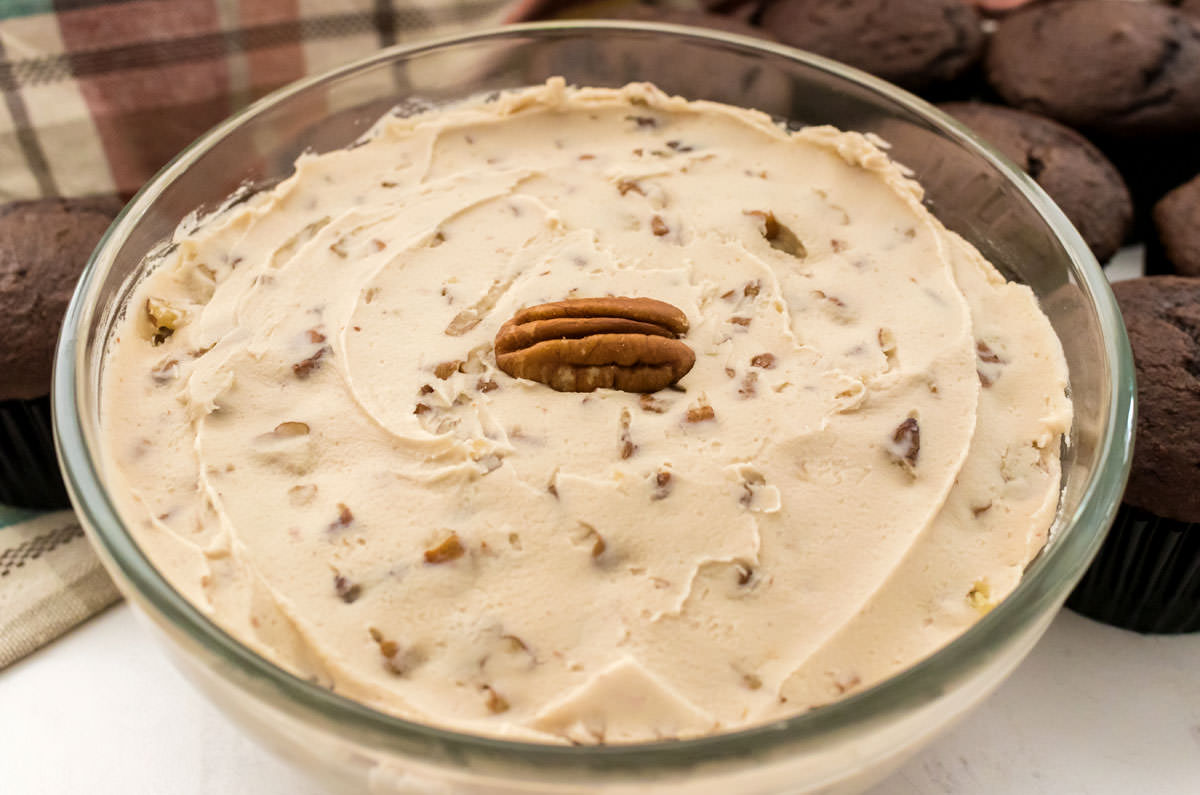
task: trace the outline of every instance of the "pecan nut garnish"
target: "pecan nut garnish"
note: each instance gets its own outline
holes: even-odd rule
[[[689,330],[686,315],[671,304],[649,298],[606,297],[563,300],[522,309],[501,327],[495,339],[497,366],[510,376],[538,381],[558,391],[589,392],[603,387],[638,393],[655,392],[676,382],[690,371],[696,358],[691,348],[677,338]]]

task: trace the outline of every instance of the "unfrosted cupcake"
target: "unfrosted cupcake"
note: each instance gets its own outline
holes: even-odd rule
[[[68,503],[54,453],[49,404],[52,362],[63,316],[80,273],[90,253],[121,207],[115,198],[88,199],[48,199],[13,203],[0,207],[0,322],[5,330],[0,335],[0,465],[0,503],[30,507],[65,507]]]
[[[1172,633],[1200,631],[1200,466],[1200,309],[1200,278],[1155,277],[1119,282],[1113,286],[1127,326],[1137,368],[1138,386],[1137,438],[1132,470],[1123,503],[1105,545],[1067,604],[1075,610],[1100,621],[1140,632]]]

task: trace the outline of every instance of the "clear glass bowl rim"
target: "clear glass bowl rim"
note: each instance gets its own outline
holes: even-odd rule
[[[832,60],[768,41],[686,26],[635,22],[574,21],[519,24],[394,46],[331,71],[296,81],[262,98],[208,131],[168,163],[136,194],[104,236],[89,261],[66,314],[55,363],[52,405],[58,456],[73,502],[108,562],[162,618],[232,666],[245,681],[269,684],[296,716],[332,721],[342,734],[381,750],[411,755],[414,746],[435,745],[455,755],[501,757],[513,763],[557,768],[666,769],[784,749],[801,754],[806,747],[895,713],[909,711],[926,704],[972,673],[987,657],[1062,602],[1097,551],[1120,503],[1131,458],[1135,392],[1132,356],[1120,313],[1105,276],[1077,231],[1035,182],[967,129],[922,100],[890,84]],[[292,674],[252,652],[197,610],[162,577],[127,532],[99,478],[96,429],[84,412],[88,350],[78,344],[99,309],[96,295],[135,219],[152,204],[165,185],[246,120],[308,88],[375,65],[451,46],[532,36],[606,31],[651,33],[731,45],[787,58],[864,86],[909,109],[1002,171],[1053,230],[1071,258],[1071,274],[1096,310],[1105,341],[1110,387],[1107,435],[1099,441],[1099,462],[1073,515],[1059,517],[1056,541],[1031,564],[1015,591],[965,633],[918,664],[860,693],[781,721],[697,739],[615,746],[557,746],[505,740],[456,732],[395,717],[350,700]]]

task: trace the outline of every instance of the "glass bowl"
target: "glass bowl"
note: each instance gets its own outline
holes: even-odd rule
[[[291,85],[254,104],[201,137],[145,186],[110,229],[86,269],[66,318],[56,364],[53,404],[58,450],[73,502],[109,573],[195,683],[252,734],[338,791],[506,793],[639,792],[789,793],[860,791],[883,776],[992,691],[1009,674],[1041,635],[1100,545],[1121,497],[1129,463],[1135,383],[1127,339],[1108,283],[1080,236],[1034,182],[947,117],[902,90],[835,62],[763,41],[675,26],[590,22],[530,24],[393,48],[333,72]],[[579,85],[616,86],[646,79],[685,97],[756,107],[792,124],[826,124],[881,135],[927,189],[927,204],[945,225],[966,237],[1010,277],[1031,286],[1064,343],[1076,418],[1064,450],[1061,507],[1050,541],[1010,596],[961,636],[917,665],[852,697],[775,723],[703,739],[608,747],[558,747],[478,737],[409,722],[370,709],[286,672],[247,649],[179,595],[139,550],[110,501],[100,451],[98,398],[104,343],[145,255],[197,207],[214,207],[240,186],[270,185],[288,174],[295,157],[307,148],[322,151],[345,146],[393,104],[414,110],[484,92],[538,83],[556,73]]]

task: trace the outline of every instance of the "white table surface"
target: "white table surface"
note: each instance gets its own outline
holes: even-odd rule
[[[1200,792],[1200,635],[1145,637],[1100,625],[1065,611],[1021,667],[987,702],[871,794],[882,795],[984,794],[991,795],[1191,795]],[[254,793],[258,795],[316,795],[320,791],[245,737],[179,675],[123,603],[0,674],[0,792],[10,795],[107,795],[208,795],[212,793]]]

